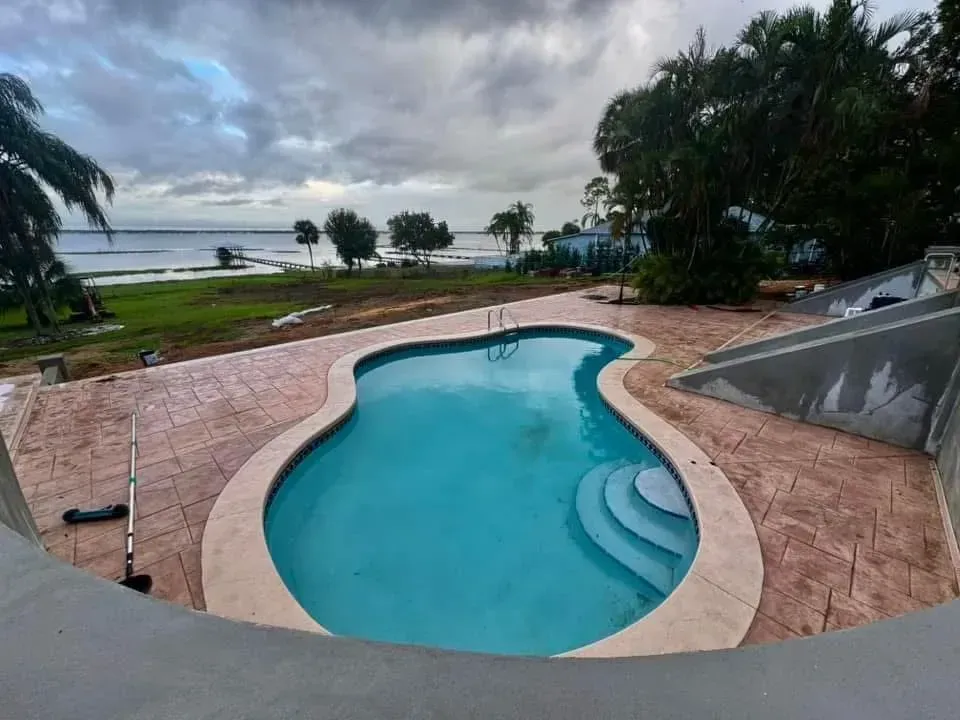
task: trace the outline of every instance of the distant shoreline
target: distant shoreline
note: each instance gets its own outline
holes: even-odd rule
[[[216,248],[191,248],[171,249],[167,248],[155,249],[106,250],[101,250],[67,251],[58,250],[56,254],[65,255],[117,255],[140,254],[152,254],[173,253],[191,251],[215,252]],[[261,248],[242,248],[247,251],[261,251],[279,254],[300,254],[297,250],[293,249]]]
[[[70,273],[74,277],[90,277],[95,279],[153,274],[212,272],[228,272],[237,270],[250,269],[253,265],[246,265],[226,267],[218,265],[201,266],[179,268],[153,268],[129,270],[111,270]]]
[[[126,229],[113,229],[110,233],[114,235],[129,234],[183,234],[187,235],[210,234],[283,234],[295,235],[294,230],[285,228],[275,229],[241,229],[219,228],[190,229],[176,228],[128,228]],[[105,231],[86,228],[62,229],[60,234],[79,234],[106,235]],[[489,235],[482,230],[451,230],[452,234],[475,235]],[[387,230],[377,230],[378,234],[384,235],[390,232]],[[536,232],[535,235],[539,235],[543,232]]]

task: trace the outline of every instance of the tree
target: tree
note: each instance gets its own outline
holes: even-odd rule
[[[672,273],[664,288],[682,288],[682,292],[655,293],[679,302],[699,302],[706,297],[746,297],[767,259],[756,249],[776,221],[779,233],[821,242],[833,270],[844,278],[865,274],[918,257],[924,246],[943,238],[957,208],[957,198],[942,157],[949,157],[947,137],[956,140],[955,114],[935,134],[923,101],[933,84],[927,79],[923,16],[907,13],[876,23],[868,3],[834,0],[823,13],[805,5],[781,14],[767,11],[749,20],[732,47],[709,48],[701,29],[687,50],[657,63],[650,82],[615,95],[604,108],[593,141],[601,169],[615,177],[617,190],[628,190],[635,201],[634,214],[643,214],[650,254],[643,282],[655,277],[654,268]],[[766,216],[758,228],[727,215],[733,206]]]
[[[581,221],[582,227],[594,227],[602,223],[604,219],[599,210],[605,206],[610,194],[610,188],[608,178],[604,176],[596,176],[584,187],[584,195],[580,202],[586,211]]]
[[[495,239],[498,249],[504,251],[507,255],[511,254],[510,231],[510,219],[506,213],[502,212],[497,212],[492,216],[488,226],[483,230],[486,234],[491,236]]]
[[[580,226],[574,221],[568,221],[563,224],[560,231],[563,236],[579,234],[581,230]]]
[[[59,325],[49,286],[44,277],[45,267],[55,260],[54,246],[63,223],[46,190],[58,196],[68,211],[79,211],[91,226],[106,232],[109,241],[111,230],[105,210],[98,197],[101,192],[107,203],[112,201],[114,186],[111,177],[91,158],[82,154],[54,135],[42,130],[37,122],[45,111],[23,80],[11,74],[0,74],[0,275],[13,286],[22,300],[31,325],[37,333],[45,331],[42,315],[48,317],[55,333]]]
[[[296,233],[296,243],[302,245],[306,245],[309,253],[311,270],[315,270],[312,250],[312,246],[318,244],[319,240],[319,231],[315,224],[309,219],[300,219],[295,222],[293,228]]]
[[[397,250],[412,255],[418,263],[423,263],[429,269],[432,253],[451,246],[455,238],[449,231],[446,221],[436,223],[429,212],[418,212],[404,211],[388,219],[387,223],[391,236],[391,246]]]
[[[545,244],[557,238],[562,237],[566,234],[561,231],[557,230],[550,230],[542,234],[541,242]]]
[[[338,256],[346,264],[348,275],[352,272],[353,264],[357,263],[359,272],[362,268],[362,261],[377,257],[376,246],[378,234],[372,223],[369,219],[359,217],[357,213],[350,209],[341,208],[331,211],[324,223],[324,233],[328,236],[335,247]]]
[[[526,239],[528,245],[532,245],[534,232],[533,225],[535,218],[532,205],[518,200],[504,211],[496,213],[492,216],[489,224],[485,229],[485,233],[494,237],[499,248],[503,240],[507,254],[516,254],[520,251],[521,240]]]
[[[625,178],[622,183],[618,183],[608,195],[606,202],[606,209],[611,222],[611,238],[619,241],[621,246],[620,259],[620,268],[619,302],[623,302],[624,288],[626,281],[628,247],[631,243],[635,227],[640,217],[641,209],[636,191],[636,184]]]

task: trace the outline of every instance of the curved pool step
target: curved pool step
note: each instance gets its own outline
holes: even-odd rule
[[[689,519],[691,514],[689,506],[677,481],[667,469],[662,467],[657,467],[643,470],[636,475],[634,482],[635,490],[644,500],[655,508],[679,518]]]
[[[685,523],[689,522],[664,511],[638,497],[635,488],[635,477],[649,471],[644,465],[629,465],[617,469],[610,473],[604,485],[604,500],[611,515],[624,529],[641,540],[648,542],[671,554],[679,562],[689,544],[689,533]]]
[[[609,556],[632,572],[649,586],[654,595],[666,596],[674,586],[672,565],[676,556],[648,543],[644,543],[624,529],[611,515],[604,500],[604,486],[608,477],[614,472],[629,464],[625,462],[613,462],[600,465],[589,472],[581,479],[577,489],[576,508],[582,527],[591,540]]]

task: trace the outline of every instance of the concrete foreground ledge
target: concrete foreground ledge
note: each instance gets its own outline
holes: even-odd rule
[[[0,691],[4,720],[36,719],[106,720],[248,718],[273,719],[303,717],[326,719],[509,718],[562,720],[664,718],[768,719],[952,717],[960,703],[960,685],[956,681],[956,658],[960,652],[960,606],[958,602],[857,629],[778,644],[741,649],[619,660],[580,660],[496,657],[371,643],[237,623],[146,598],[57,561],[6,528],[0,527]]]

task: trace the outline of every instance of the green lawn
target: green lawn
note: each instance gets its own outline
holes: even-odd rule
[[[125,325],[123,330],[102,335],[67,340],[37,347],[32,345],[0,349],[0,363],[50,352],[62,352],[87,345],[100,345],[107,356],[136,356],[136,350],[155,347],[175,337],[178,341],[203,343],[236,337],[241,328],[235,321],[273,318],[296,309],[296,302],[244,302],[240,294],[225,301],[221,294],[224,289],[261,285],[270,286],[297,281],[287,277],[256,276],[252,277],[151,283],[100,287],[105,306],[118,316],[105,322]],[[21,312],[10,312],[0,318],[0,348],[13,339],[33,336]],[[81,326],[65,325],[65,329]]]
[[[308,273],[290,273],[109,286],[99,287],[105,304],[117,317],[106,322],[124,325],[124,329],[102,335],[70,339],[42,345],[29,344],[11,347],[10,342],[33,336],[22,313],[17,311],[0,316],[0,375],[31,370],[27,360],[43,354],[66,351],[71,360],[85,366],[81,374],[97,374],[134,361],[138,350],[197,346],[249,338],[254,334],[269,335],[269,321],[293,311],[324,304],[347,307],[360,302],[379,303],[386,307],[414,299],[450,294],[481,298],[502,288],[521,291],[526,285],[533,294],[538,286],[557,286],[567,282],[556,278],[531,278],[498,271],[484,272],[436,268],[429,277],[399,277],[397,272],[366,271],[360,276],[325,279]],[[64,325],[65,330],[83,325]],[[551,292],[545,287],[539,292]]]

